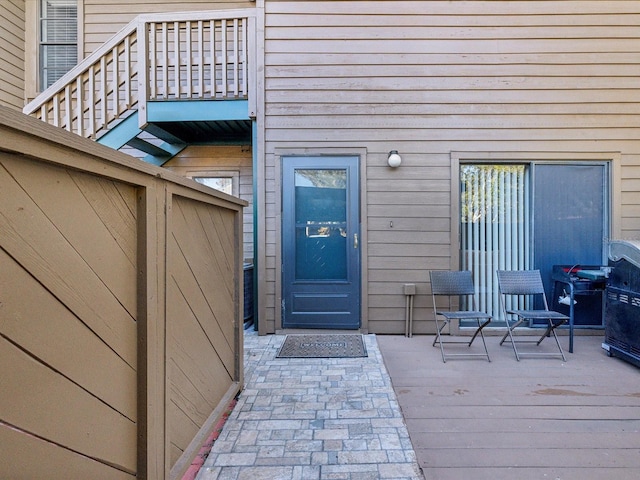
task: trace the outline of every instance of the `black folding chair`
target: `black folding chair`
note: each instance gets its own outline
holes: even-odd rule
[[[548,304],[539,270],[499,271],[497,275],[501,301],[507,324],[507,331],[501,340],[500,346],[508,337],[512,344],[516,358],[519,362],[521,356],[560,356],[566,361],[565,356],[555,331],[559,327],[568,321],[570,317],[555,311],[549,310]],[[514,331],[528,321],[546,320],[547,324],[545,333],[538,340],[514,339]],[[538,346],[547,336],[555,338],[559,353],[537,352],[519,352],[515,343],[534,343]],[[507,296],[518,297],[528,296],[532,302],[537,296],[542,298],[544,309],[507,309]],[[509,318],[512,315],[516,317],[512,323]]]
[[[434,314],[436,325],[436,337],[432,345],[439,344],[441,351],[443,362],[446,362],[447,357],[485,357],[491,362],[482,330],[490,323],[492,316],[478,310],[475,301],[475,289],[470,271],[430,271],[430,276]],[[476,320],[477,328],[470,341],[451,340],[443,341],[442,330],[453,320]],[[444,345],[457,344],[465,344],[470,347],[478,335],[482,338],[485,353],[445,353]],[[453,301],[461,296],[471,297],[472,310],[453,310]],[[438,309],[436,302],[437,297],[446,297],[448,301],[448,309]],[[442,322],[439,322],[439,317],[442,317]]]

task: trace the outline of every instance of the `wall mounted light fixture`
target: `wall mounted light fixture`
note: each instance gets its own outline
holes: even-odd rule
[[[388,165],[393,168],[400,166],[402,159],[397,150],[393,150],[389,152],[388,159]]]

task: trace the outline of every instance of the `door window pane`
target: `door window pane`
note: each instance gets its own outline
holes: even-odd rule
[[[347,173],[344,169],[326,170],[317,170],[297,169],[294,176],[295,188],[295,227],[296,231],[295,260],[295,279],[300,280],[347,280],[347,275],[347,203],[346,199]]]

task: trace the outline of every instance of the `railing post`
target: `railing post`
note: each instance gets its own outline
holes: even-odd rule
[[[250,118],[255,118],[257,114],[257,56],[257,47],[256,43],[257,33],[257,22],[255,17],[252,16],[248,18],[248,29],[245,35],[247,39],[245,65],[247,76],[248,77],[244,80],[248,82],[247,87],[248,113]]]
[[[149,84],[148,80],[149,58],[149,44],[148,46],[149,37],[147,25],[147,21],[140,20],[137,27],[138,65],[138,112],[139,128],[142,129],[147,126],[147,101],[149,97]]]

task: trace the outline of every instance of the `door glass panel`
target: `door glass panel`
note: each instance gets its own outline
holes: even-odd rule
[[[495,270],[516,270],[529,268],[530,248],[531,242],[529,224],[530,214],[528,169],[523,165],[483,165],[461,165],[461,268],[472,271],[477,291],[477,304],[481,310],[490,314],[497,320],[503,320]],[[524,304],[509,304],[507,308],[525,308]],[[517,299],[510,298],[507,302],[512,302]]]
[[[295,280],[347,280],[347,173],[346,169],[296,169],[294,177],[295,188]]]
[[[536,215],[534,219],[535,241],[535,264],[541,271],[547,294],[551,292],[552,282],[551,278],[553,265],[566,264],[601,265],[603,261],[603,241],[605,237],[604,218],[604,165],[560,165],[550,164],[535,166],[535,194],[534,207]]]

